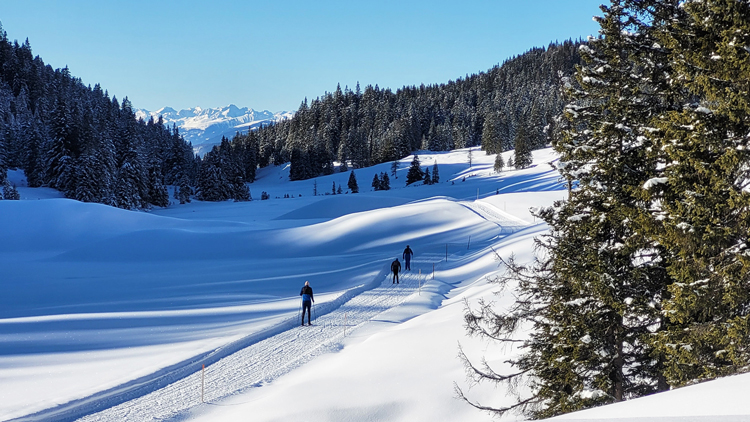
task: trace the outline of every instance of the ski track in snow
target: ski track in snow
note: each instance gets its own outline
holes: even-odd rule
[[[381,313],[402,303],[419,288],[420,282],[424,283],[425,275],[420,279],[416,269],[409,272],[401,272],[401,284],[392,284],[390,274],[375,288],[362,292],[329,313],[315,316],[312,326],[300,326],[260,341],[234,353],[205,368],[205,384],[203,400],[208,404],[221,399],[270,382],[320,355],[341,349],[344,335],[348,336]],[[167,386],[134,399],[79,419],[80,422],[177,420],[181,414],[201,403],[202,372],[198,371]],[[412,268],[416,268],[421,260],[414,260]]]
[[[490,222],[497,224],[501,229],[501,234],[509,234],[518,231],[523,228],[527,227],[529,223],[497,208],[495,206],[479,201],[459,201],[459,203]]]

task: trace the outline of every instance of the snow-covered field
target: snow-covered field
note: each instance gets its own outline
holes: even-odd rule
[[[501,366],[509,351],[464,335],[463,324],[464,303],[491,297],[502,307],[513,295],[493,296],[494,286],[486,280],[501,271],[492,251],[531,260],[533,238],[547,229],[529,214],[529,207],[548,205],[567,194],[549,163],[556,158],[550,150],[535,151],[533,167],[521,171],[492,172],[493,157],[474,149],[470,168],[466,149],[447,153],[419,153],[423,168],[439,163],[440,184],[404,187],[411,156],[403,159],[389,191],[371,191],[373,175],[390,171],[390,163],[355,171],[360,189],[358,194],[326,195],[334,184],[346,188],[349,172],[289,183],[287,167],[262,168],[250,189],[255,202],[191,203],[143,213],[62,199],[54,190],[24,188],[22,174],[12,171],[9,176],[19,185],[22,201],[0,201],[0,269],[0,420],[173,421],[391,421],[438,420],[489,421],[491,417],[454,398],[453,383],[468,388],[457,353],[459,341],[469,356]],[[750,402],[742,399],[750,386],[750,377],[739,376],[566,416],[570,420],[620,419],[625,421],[750,420]],[[314,326],[299,327],[299,290],[307,279],[315,291]],[[387,269],[408,243],[415,253],[411,271],[403,272],[401,283],[393,286]],[[469,395],[486,405],[510,404],[503,390],[481,387],[470,388]],[[270,193],[271,200],[257,201],[263,191]],[[312,196],[315,182],[319,196]]]

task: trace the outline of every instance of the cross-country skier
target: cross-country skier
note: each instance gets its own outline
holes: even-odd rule
[[[392,284],[397,283],[399,283],[399,277],[398,273],[399,273],[401,269],[401,264],[397,257],[392,263],[391,265],[391,269],[393,273],[392,279],[393,278]]]
[[[309,281],[305,281],[305,284],[301,290],[300,294],[302,297],[302,318],[301,325],[304,325],[305,310],[307,310],[308,320],[308,325],[311,325],[311,312],[312,302],[314,302],[313,289],[309,285]]]
[[[411,270],[410,266],[410,262],[412,255],[413,257],[413,252],[409,246],[410,245],[407,245],[403,253],[403,258],[405,261],[405,270]]]

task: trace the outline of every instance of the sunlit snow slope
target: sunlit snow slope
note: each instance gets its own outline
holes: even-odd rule
[[[20,172],[9,175],[19,186],[23,201],[0,201],[0,263],[4,295],[0,296],[0,420],[88,421],[193,420],[285,420],[338,421],[489,420],[489,416],[453,398],[453,382],[468,388],[456,354],[459,341],[469,355],[500,366],[511,351],[465,337],[462,325],[463,305],[485,297],[504,307],[513,299],[512,292],[496,297],[488,280],[501,271],[494,254],[532,259],[533,239],[547,229],[530,215],[529,208],[547,205],[567,195],[550,163],[555,159],[550,150],[537,151],[532,168],[494,173],[494,157],[474,149],[470,166],[466,150],[443,153],[420,152],[423,167],[439,164],[440,184],[403,186],[411,156],[403,159],[389,191],[371,191],[373,175],[390,171],[390,163],[355,171],[361,193],[330,195],[336,185],[346,190],[349,172],[289,183],[287,167],[262,168],[250,189],[254,199],[268,191],[270,201],[177,204],[147,212],[132,212],[60,198],[53,190],[26,188]],[[315,326],[299,327],[299,290],[306,279],[315,288]],[[388,273],[389,263],[400,256],[407,243],[416,251],[411,271],[402,273],[402,282],[394,286]],[[472,388],[471,395],[485,404],[508,404],[513,399],[497,389]]]

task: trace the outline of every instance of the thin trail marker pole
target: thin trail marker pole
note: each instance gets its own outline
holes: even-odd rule
[[[446,263],[448,260],[448,245],[446,242]]]
[[[435,265],[433,262],[432,267],[433,267],[432,274],[432,278],[434,281],[435,269]]]
[[[203,364],[202,367],[202,381],[201,402],[204,403],[205,403],[204,397],[205,383],[205,364]]]

